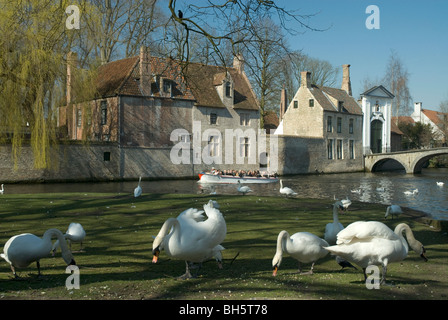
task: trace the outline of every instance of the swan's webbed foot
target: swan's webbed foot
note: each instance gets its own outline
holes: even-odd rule
[[[191,262],[185,261],[186,265],[186,271],[184,275],[178,277],[178,279],[184,280],[193,278],[197,278],[199,271],[201,268],[202,264],[195,265],[195,264]],[[190,269],[197,269],[196,273],[193,275],[191,274]]]

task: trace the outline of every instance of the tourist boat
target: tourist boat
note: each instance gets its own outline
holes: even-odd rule
[[[261,177],[243,176],[243,177],[228,175],[217,175],[209,173],[201,172],[199,175],[199,183],[205,183],[228,184],[237,184],[240,180],[241,184],[252,183],[274,183],[279,181],[277,177],[269,176],[271,177]]]

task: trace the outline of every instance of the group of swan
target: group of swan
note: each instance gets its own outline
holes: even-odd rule
[[[366,268],[370,265],[379,265],[383,268],[381,283],[385,283],[388,263],[401,261],[407,257],[409,249],[408,245],[426,261],[425,248],[414,236],[409,226],[404,223],[398,224],[393,232],[386,224],[376,221],[360,221],[354,222],[344,228],[338,218],[338,211],[343,208],[342,203],[338,201],[333,204],[333,222],[327,224],[325,229],[324,240],[308,232],[299,232],[289,236],[288,231],[281,231],[277,239],[277,250],[272,262],[274,276],[276,275],[283,256],[283,252],[290,254],[293,258],[299,261],[299,272],[301,272],[301,263],[312,263],[310,273],[312,273],[315,262],[330,253],[336,257],[336,261],[342,268],[349,267],[356,269],[351,263],[355,264],[362,268],[365,279],[367,279]],[[387,208],[386,216],[393,211],[392,208],[396,210],[400,206],[392,205]],[[404,231],[406,235],[406,240],[403,236]]]
[[[388,263],[401,261],[407,257],[409,249],[408,245],[427,262],[424,246],[415,238],[409,226],[403,222],[397,225],[394,231],[381,222],[375,221],[357,221],[349,225],[339,233],[338,232],[336,245],[331,246],[324,248],[329,252],[342,258],[354,263],[362,268],[365,279],[367,279],[366,268],[371,265],[381,265],[383,270],[380,284],[385,282]],[[404,231],[406,234],[406,240],[403,236]]]
[[[40,259],[47,257],[52,252],[54,253],[57,247],[61,247],[62,257],[68,265],[76,265],[74,258],[71,251],[71,242],[81,242],[81,247],[85,236],[85,232],[80,223],[71,223],[66,233],[64,235],[60,230],[53,228],[49,229],[43,234],[42,238],[30,233],[25,233],[13,236],[6,243],[3,249],[4,253],[0,254],[0,257],[7,261],[10,265],[12,271],[15,278],[17,278],[16,268],[25,268],[33,262],[36,262],[39,277],[41,275],[40,268]],[[52,238],[57,238],[57,241],[52,245]],[[70,249],[67,245],[66,239],[70,240]]]

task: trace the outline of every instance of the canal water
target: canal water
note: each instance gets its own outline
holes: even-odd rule
[[[421,174],[407,174],[403,172],[353,173],[287,176],[283,178],[283,185],[291,188],[298,193],[298,197],[309,198],[334,199],[334,198],[343,199],[347,197],[352,200],[374,203],[389,204],[396,204],[425,212],[428,216],[441,220],[448,220],[448,169],[424,169]],[[47,193],[74,192],[128,193],[132,194],[134,189],[137,185],[137,181],[126,181],[128,182],[75,183],[13,184],[5,186],[5,193]],[[189,193],[194,194],[203,193],[208,194],[212,192],[219,194],[237,194],[236,185],[204,185],[197,183],[197,180],[164,180],[162,181],[142,181],[142,188],[144,193]],[[278,183],[270,184],[250,184],[253,194],[268,196],[280,196]],[[410,191],[418,188],[418,193],[413,195],[405,195],[404,191]],[[445,182],[444,186],[437,186],[438,181]]]

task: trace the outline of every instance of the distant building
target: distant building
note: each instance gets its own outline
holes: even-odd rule
[[[420,122],[423,124],[429,124],[433,131],[435,140],[439,141],[441,144],[446,143],[446,129],[445,129],[448,124],[448,114],[446,113],[425,109],[422,108],[422,102],[415,102],[414,105],[414,110],[410,117],[411,117],[414,122]]]
[[[283,138],[285,147],[283,156],[284,172],[289,173],[324,172],[338,172],[359,171],[363,170],[362,135],[362,124],[363,114],[360,106],[352,96],[350,77],[350,65],[343,65],[343,79],[341,88],[322,87],[312,84],[310,79],[311,73],[306,71],[301,72],[301,85],[292,100],[288,105],[282,100],[280,113],[282,117],[275,133]]]
[[[392,143],[391,136],[392,132],[391,128],[391,119],[392,115],[391,111],[392,107],[392,100],[394,99],[394,95],[381,85],[379,85],[368,90],[361,94],[361,99],[362,111],[364,115],[363,124],[363,154],[392,152]]]

